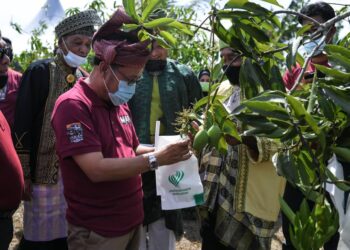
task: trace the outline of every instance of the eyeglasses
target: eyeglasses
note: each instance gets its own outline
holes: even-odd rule
[[[138,77],[134,79],[131,79],[128,77],[117,68],[119,67],[115,65],[111,65],[114,69],[112,70],[117,70],[123,78],[123,80],[124,80],[128,82],[128,85],[132,85],[137,83],[136,82],[140,80],[142,76],[142,72],[141,70],[138,74],[137,73]]]
[[[12,55],[13,56],[11,47],[2,47],[4,48],[0,48],[0,59],[1,59],[5,56],[3,55],[7,55],[10,59],[12,59]]]

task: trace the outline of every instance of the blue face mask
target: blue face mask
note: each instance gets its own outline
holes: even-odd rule
[[[318,38],[320,39],[313,40],[303,45],[302,47],[306,55],[311,55],[312,52],[321,42],[322,37]],[[314,54],[313,56],[315,56],[320,55],[323,51],[324,48],[326,44],[324,40],[317,50]]]
[[[105,85],[107,89],[110,100],[113,104],[114,106],[118,106],[128,102],[131,99],[135,92],[136,87],[136,83],[135,82],[129,83],[127,81],[123,80],[119,80],[117,76],[114,73],[111,67],[110,68],[110,69],[113,75],[119,83],[117,91],[116,91],[113,93],[109,92],[105,82]]]
[[[62,50],[62,54],[66,63],[70,66],[74,68],[76,68],[83,64],[85,64],[87,61],[87,57],[82,57],[78,55],[77,55],[70,51],[66,45],[66,44],[63,38],[63,43],[65,47],[68,52],[66,56],[63,52]]]

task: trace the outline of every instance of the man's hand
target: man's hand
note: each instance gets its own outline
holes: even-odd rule
[[[154,153],[156,157],[159,164],[160,165],[167,165],[174,164],[174,163],[186,160],[190,158],[192,154],[189,149],[190,140],[186,138],[186,140],[178,142],[168,145],[164,148]]]
[[[22,199],[25,201],[30,201],[32,198],[32,183],[31,179],[25,179],[24,191]]]

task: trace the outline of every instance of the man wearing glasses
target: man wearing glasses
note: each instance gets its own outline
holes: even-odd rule
[[[158,166],[165,165],[188,159],[192,155],[189,151],[189,140],[182,141],[155,152],[153,148],[147,148],[140,145],[135,132],[127,102],[133,95],[135,91],[135,82],[141,74],[149,55],[148,45],[149,41],[140,42],[135,31],[131,32],[125,32],[120,30],[123,24],[132,23],[132,19],[127,15],[123,9],[119,8],[94,36],[92,44],[96,57],[94,61],[94,67],[89,77],[79,79],[72,89],[60,96],[56,102],[51,121],[56,135],[56,148],[63,180],[65,197],[68,205],[67,213],[68,229],[68,249],[97,249],[102,250],[119,249],[138,250],[141,227],[143,220],[143,212],[141,178],[140,174],[149,171],[155,170]]]
[[[10,40],[4,37],[0,41],[0,110],[2,111],[10,126],[12,128],[14,121],[15,108],[18,90],[19,89],[20,81],[22,74],[14,70],[9,67],[11,62],[13,58],[12,44]]]

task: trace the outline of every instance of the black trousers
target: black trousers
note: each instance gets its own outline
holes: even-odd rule
[[[287,182],[283,198],[287,203],[293,211],[295,211],[299,209],[301,204],[304,197],[303,193],[298,189],[293,187],[292,185]],[[282,211],[282,227],[284,236],[286,240],[286,242],[283,246],[283,250],[293,250],[295,249],[292,244],[289,235],[289,229],[290,223],[288,219]],[[338,245],[339,238],[339,234],[337,231],[337,233],[333,235],[331,239],[324,245],[324,250],[336,250]],[[309,205],[310,209],[312,209],[314,205],[314,203],[310,201],[309,200]],[[329,198],[328,196],[328,200],[330,200]]]
[[[12,217],[5,218],[1,218],[0,216],[0,250],[8,250],[8,249],[13,237],[13,222]]]
[[[213,229],[215,228],[215,222],[212,217],[211,219],[202,222],[201,228],[200,230],[200,234],[202,238],[202,246],[201,250],[235,250],[234,248],[228,247],[222,244],[218,238],[217,238]]]
[[[67,241],[67,239],[65,238],[61,238],[50,241],[40,242],[25,240],[23,236],[19,245],[18,250],[68,250]]]

